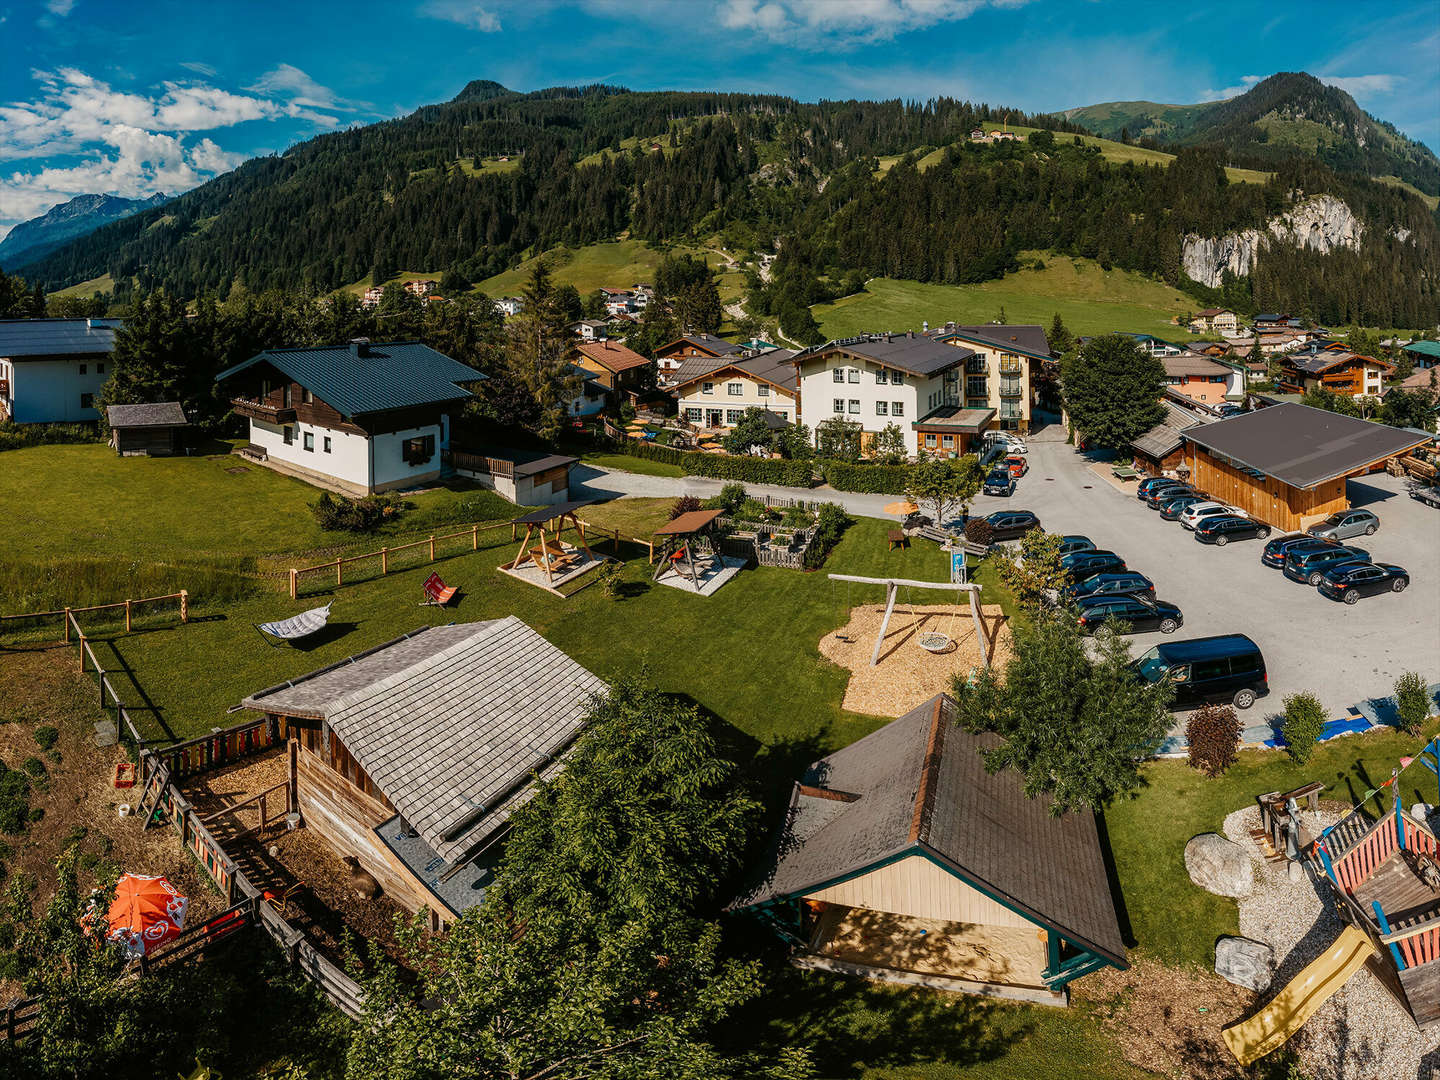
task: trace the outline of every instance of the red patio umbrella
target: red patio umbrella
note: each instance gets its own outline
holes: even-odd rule
[[[188,903],[163,876],[146,876],[127,873],[119,879],[108,915],[108,939],[121,943],[129,957],[140,957],[178,936],[183,929]]]

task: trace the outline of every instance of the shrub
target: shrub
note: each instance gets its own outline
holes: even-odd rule
[[[384,523],[395,518],[407,505],[400,497],[390,494],[376,494],[357,499],[351,499],[325,491],[309,506],[319,525],[328,531],[371,532]]]
[[[1283,717],[1282,732],[1292,757],[1298,764],[1304,764],[1311,756],[1325,725],[1325,711],[1318,698],[1311,692],[1306,691],[1287,696],[1283,701]]]
[[[727,483],[722,488],[719,494],[708,501],[712,508],[722,509],[729,515],[735,515],[748,496],[744,485],[737,483]]]
[[[669,511],[669,517],[671,521],[686,513],[701,510],[701,501],[694,495],[682,495],[674,500]]]
[[[25,759],[22,763],[22,769],[30,776],[38,780],[43,780],[48,778],[48,770],[43,761],[37,757],[31,756]]]
[[[966,524],[964,532],[966,539],[973,543],[984,546],[988,546],[992,543],[994,535],[994,529],[988,520],[981,518],[976,518],[971,520]]]
[[[1415,672],[1404,672],[1395,683],[1394,688],[1400,725],[1408,734],[1417,735],[1430,714],[1431,706],[1427,683],[1423,676]]]
[[[33,733],[34,740],[41,749],[47,751],[52,749],[58,741],[59,733],[57,728],[48,725],[36,728]]]
[[[1189,742],[1189,764],[1213,779],[1223,774],[1236,759],[1241,735],[1241,725],[1233,707],[1229,705],[1206,705],[1196,710],[1186,724],[1186,736]]]
[[[19,424],[6,421],[0,423],[0,451],[20,449],[41,445],[87,443],[100,442],[101,438],[97,426],[74,424]]]
[[[907,489],[914,467],[907,465],[858,464],[841,461],[827,461],[824,467],[825,481],[836,490],[860,493],[903,495]]]
[[[785,526],[795,528],[807,528],[815,523],[815,514],[802,504],[787,508],[783,513],[782,522]]]
[[[808,568],[813,569],[823,565],[830,551],[853,522],[853,518],[839,505],[834,503],[823,503],[818,508],[815,536],[805,555],[804,564]]]
[[[29,784],[22,772],[10,769],[0,761],[0,831],[10,834],[20,833],[24,830],[29,814]]]
[[[734,511],[734,516],[737,520],[754,523],[772,523],[779,520],[780,516],[778,512],[772,510],[763,503],[751,497],[746,497]]]
[[[623,564],[618,562],[608,562],[598,571],[598,576],[604,595],[612,599],[619,599],[621,595],[621,579],[623,572]]]
[[[626,438],[607,445],[617,452],[643,459],[658,461],[679,466],[686,474],[752,483],[763,483],[806,488],[813,486],[813,471],[809,461],[760,458],[746,455],[730,456],[678,449],[640,440]]]

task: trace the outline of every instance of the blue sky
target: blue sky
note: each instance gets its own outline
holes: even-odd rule
[[[1305,70],[1348,89],[1366,109],[1433,147],[1440,147],[1440,3],[1274,2],[1199,2],[1163,6],[1138,0],[546,0],[309,0],[193,3],[170,0],[0,0],[0,232],[77,194],[96,191],[131,196],[185,190],[253,155],[275,152],[325,130],[392,117],[453,96],[470,79],[488,77],[517,90],[605,81],[638,89],[727,89],[819,98],[922,98],[943,94],[1042,112],[1110,100],[1200,101],[1235,95],[1275,70]]]

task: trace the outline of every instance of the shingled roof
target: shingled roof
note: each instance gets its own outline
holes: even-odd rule
[[[75,356],[104,355],[113,352],[115,332],[123,325],[118,319],[43,319],[0,319],[0,356],[13,360],[59,356]]]
[[[107,407],[107,420],[112,429],[187,426],[188,421],[180,403],[172,401],[146,404],[112,405]]]
[[[532,776],[552,770],[582,730],[591,695],[605,692],[606,684],[514,616],[491,621],[426,628],[329,667],[245,698],[245,707],[282,715],[323,719],[399,813],[438,856],[457,864],[472,856],[530,796]]]
[[[269,349],[216,375],[219,383],[255,366],[266,363],[347,416],[467,399],[473,395],[459,384],[483,380],[485,375],[419,342],[373,343],[359,339],[344,345]]]
[[[791,359],[796,365],[840,351],[916,376],[930,377],[955,367],[974,355],[972,350],[946,344],[926,335],[907,332],[898,334],[868,334],[853,338],[836,340],[798,353]]]
[[[812,893],[833,882],[855,877],[909,851],[927,855],[965,882],[1027,918],[1123,966],[1125,953],[1093,813],[1051,815],[1049,798],[1027,799],[1016,772],[987,773],[979,751],[999,744],[996,736],[967,734],[954,725],[954,701],[941,694],[870,735],[812,764],[793,790],[787,820],[757,884],[730,905],[733,910]]]
[[[573,349],[613,373],[618,374],[624,371],[646,366],[650,363],[646,358],[617,341],[605,339],[598,341],[576,341]]]
[[[1048,359],[1051,354],[1047,336],[1043,327],[1037,324],[1003,324],[963,325],[947,323],[936,335],[939,339],[958,338],[975,342],[1041,359]]]
[[[1161,403],[1165,410],[1165,415],[1161,422],[1129,443],[1132,449],[1154,459],[1160,459],[1180,448],[1183,442],[1180,432],[1207,422],[1194,411],[1169,400],[1162,399]]]

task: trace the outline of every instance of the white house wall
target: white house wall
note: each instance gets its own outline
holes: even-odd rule
[[[911,425],[943,402],[944,377],[919,378],[901,373],[904,382],[897,386],[893,381],[895,373],[886,368],[886,384],[877,383],[876,374],[881,366],[856,359],[830,357],[824,368],[808,367],[802,370],[800,420],[811,428],[833,416],[841,416],[848,421],[860,423],[864,432],[878,433],[891,423],[897,424],[903,434],[907,453],[918,453],[917,434]],[[845,413],[835,412],[834,402],[837,398],[845,401]],[[844,382],[836,382],[833,372],[838,369],[844,372]],[[896,416],[894,410],[896,402],[901,404],[902,415]],[[858,402],[858,411],[852,411],[851,402]],[[885,404],[885,414],[879,412],[879,403]],[[856,381],[851,381],[851,372],[859,375]]]
[[[81,394],[98,395],[109,377],[110,363],[108,359],[88,359],[43,360],[11,362],[0,359],[0,377],[10,382],[15,423],[47,423],[97,421],[101,416],[96,408],[81,408]],[[8,374],[2,369],[8,365]]]
[[[299,423],[280,425],[251,418],[250,423],[250,442],[264,449],[270,460],[325,479],[351,490],[372,491],[401,486],[437,475],[441,467],[440,452],[447,445],[442,425],[429,425],[381,435],[371,438],[350,432]],[[427,463],[412,465],[405,463],[403,444],[408,438],[433,434],[436,439],[436,453]],[[306,433],[313,435],[313,450],[304,450]],[[286,444],[283,431],[286,426],[291,430],[294,440]],[[330,452],[324,450],[327,437],[330,441]]]
[[[793,422],[797,419],[794,397],[771,385],[749,378],[734,375],[726,376],[717,374],[717,378],[697,381],[685,387],[685,394],[678,399],[679,417],[697,423],[706,423],[706,413],[718,410],[721,414],[720,421],[723,426],[733,426],[748,408],[768,409]],[[703,392],[707,382],[712,388],[711,394]],[[698,416],[691,415],[687,410],[701,410]],[[739,393],[731,393],[730,386],[739,387]]]

